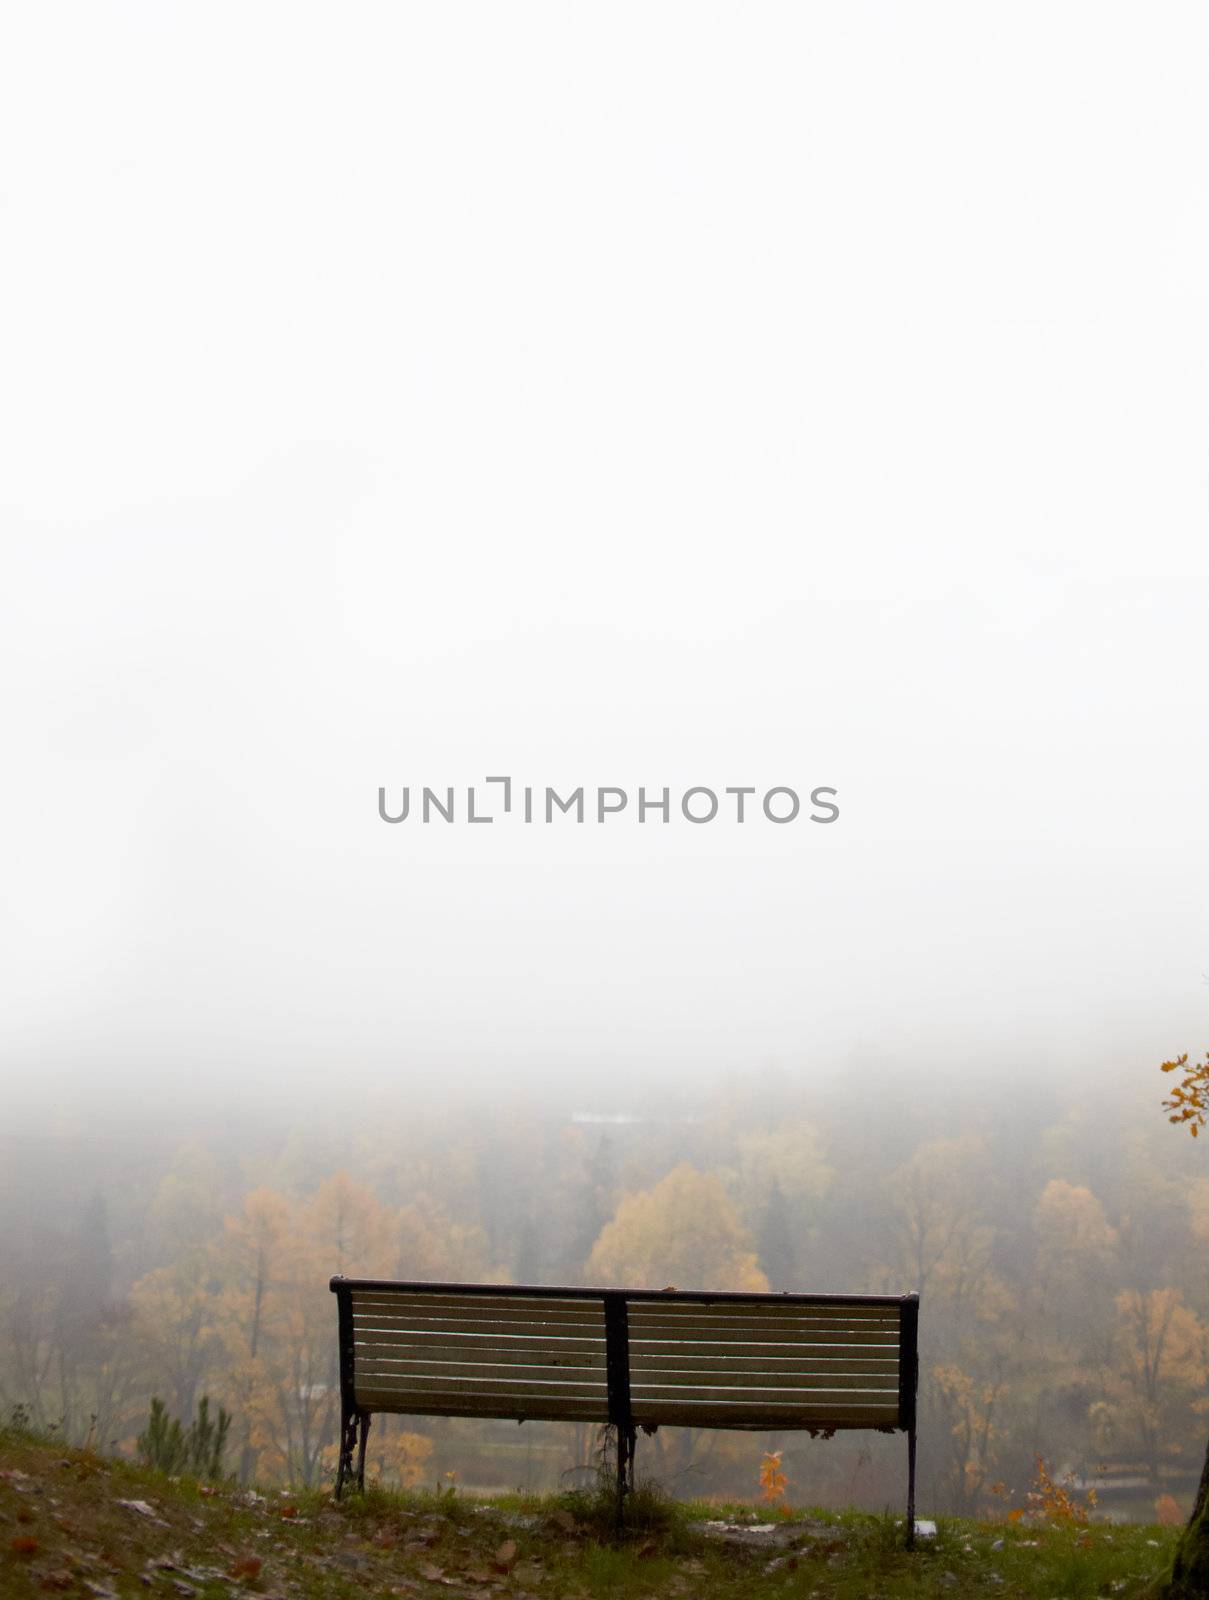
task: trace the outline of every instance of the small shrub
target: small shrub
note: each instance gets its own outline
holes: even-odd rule
[[[1155,1520],[1160,1526],[1183,1527],[1186,1517],[1179,1504],[1172,1495],[1166,1493],[1157,1497],[1154,1504]]]
[[[782,1462],[783,1451],[765,1452],[762,1458],[759,1477],[762,1501],[771,1507],[784,1509],[789,1481]]]
[[[1087,1525],[1097,1502],[1096,1490],[1088,1490],[1082,1504],[1076,1499],[1071,1475],[1059,1482],[1054,1480],[1042,1456],[1035,1457],[1037,1470],[1034,1488],[1026,1494],[1026,1507],[1009,1512],[1009,1521],[1017,1522],[1027,1515],[1035,1520],[1067,1525]]]
[[[147,1430],[137,1438],[139,1457],[146,1465],[172,1475],[186,1474],[199,1479],[217,1481],[223,1477],[223,1458],[231,1421],[230,1416],[220,1405],[216,1421],[210,1418],[208,1396],[199,1399],[196,1419],[185,1429],[179,1419],[170,1417],[163,1402],[157,1397],[152,1397]]]

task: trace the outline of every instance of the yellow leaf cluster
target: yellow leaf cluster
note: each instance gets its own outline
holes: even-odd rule
[[[1171,1123],[1187,1125],[1192,1136],[1197,1137],[1209,1113],[1209,1051],[1203,1061],[1190,1064],[1187,1052],[1162,1063],[1160,1069],[1163,1073],[1182,1072],[1182,1079],[1171,1091],[1163,1106]]]

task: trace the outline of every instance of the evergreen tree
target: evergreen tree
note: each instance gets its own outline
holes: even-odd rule
[[[222,1464],[231,1417],[220,1405],[216,1421],[210,1418],[208,1397],[203,1396],[198,1403],[197,1416],[186,1431],[179,1419],[171,1417],[159,1397],[152,1397],[148,1427],[136,1440],[140,1456],[146,1465],[170,1474],[186,1474],[200,1479],[219,1480],[222,1476]]]

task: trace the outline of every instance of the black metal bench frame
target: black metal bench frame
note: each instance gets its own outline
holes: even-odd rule
[[[833,1420],[755,1424],[702,1419],[698,1426],[744,1428],[749,1431],[798,1430],[828,1437],[841,1430],[873,1429],[884,1432],[906,1432],[908,1451],[907,1545],[913,1545],[915,1527],[916,1399],[918,1380],[918,1294],[895,1296],[779,1294],[602,1289],[501,1284],[456,1284],[333,1277],[329,1287],[337,1296],[341,1409],[340,1444],[336,1498],[350,1480],[363,1490],[367,1437],[372,1413],[392,1407],[358,1407],[353,1295],[360,1293],[382,1296],[452,1296],[489,1302],[496,1297],[531,1300],[587,1301],[603,1307],[607,1401],[607,1422],[616,1432],[618,1515],[620,1520],[626,1491],[632,1489],[637,1428],[632,1407],[628,1308],[651,1303],[674,1303],[694,1307],[801,1307],[806,1315],[813,1306],[835,1313],[851,1306],[855,1314],[898,1313],[898,1356],[898,1411],[893,1423]],[[430,1404],[407,1408],[408,1415],[457,1415],[434,1398]],[[501,1396],[499,1408],[481,1414],[506,1418],[514,1414]],[[638,1420],[652,1431],[659,1424]]]

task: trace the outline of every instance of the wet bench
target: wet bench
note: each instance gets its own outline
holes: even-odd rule
[[[918,1296],[856,1296],[624,1290],[366,1280],[332,1277],[338,1308],[342,1429],[336,1495],[350,1478],[363,1488],[367,1433],[373,1413],[599,1423],[616,1429],[618,1508],[632,1483],[636,1433],[667,1425],[763,1431],[804,1430],[818,1437],[856,1428],[906,1432],[908,1447],[907,1542],[914,1533]]]

